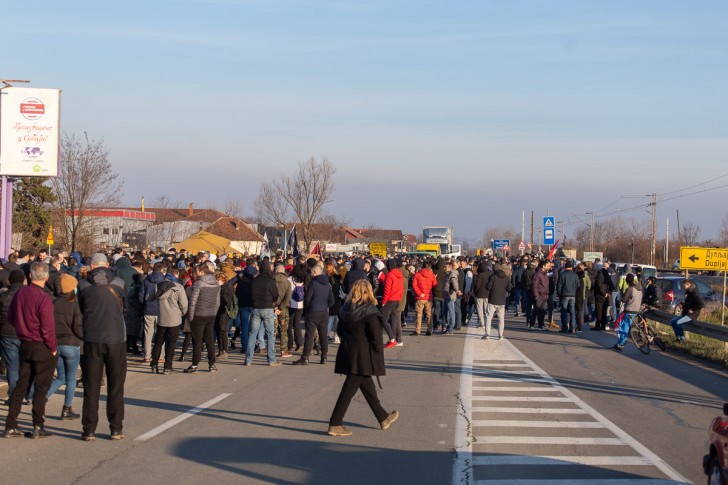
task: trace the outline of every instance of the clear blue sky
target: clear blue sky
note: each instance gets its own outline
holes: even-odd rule
[[[3,47],[0,51],[0,78],[30,79],[35,87],[61,87],[63,131],[105,139],[114,165],[124,179],[127,205],[162,194],[186,204],[223,206],[227,198],[238,197],[250,214],[261,181],[294,167],[297,160],[326,155],[337,165],[337,190],[329,210],[351,219],[354,226],[372,224],[418,232],[422,225],[446,223],[455,226],[456,236],[481,237],[486,226],[506,225],[520,228],[521,210],[555,214],[561,220],[610,205],[603,213],[649,201],[619,196],[667,192],[714,179],[728,172],[728,3],[721,1],[511,1],[175,0],[110,2],[26,2],[6,0],[2,8]],[[658,203],[659,227],[680,208],[682,220],[702,225],[704,237],[715,236],[724,213],[727,188]],[[728,184],[727,176],[687,192]],[[626,213],[625,217],[650,217],[642,211]]]

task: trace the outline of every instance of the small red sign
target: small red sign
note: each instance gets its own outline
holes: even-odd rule
[[[38,119],[45,114],[45,106],[42,101],[37,98],[29,98],[20,103],[20,114],[25,118],[29,120],[34,120]]]

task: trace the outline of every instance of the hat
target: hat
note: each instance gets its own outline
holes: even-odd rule
[[[98,265],[108,265],[108,260],[105,254],[101,253],[96,253],[92,255],[91,259],[90,264],[95,266]]]
[[[76,278],[68,274],[62,274],[60,280],[60,290],[62,294],[66,294],[71,292],[78,287],[78,282]]]

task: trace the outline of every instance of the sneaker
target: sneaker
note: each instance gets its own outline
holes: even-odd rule
[[[348,429],[343,426],[329,426],[327,433],[330,436],[343,437],[352,435],[352,431]]]
[[[213,364],[209,366],[209,372],[216,372],[218,370],[215,364]]]
[[[548,328],[544,327],[540,327],[539,330],[544,332],[548,332]]]
[[[124,438],[126,436],[120,431],[112,431],[110,437],[111,440],[120,440]]]
[[[399,416],[399,412],[395,410],[391,413],[389,415],[385,420],[380,422],[380,426],[382,430],[387,430],[391,425],[393,423],[397,420]]]
[[[40,425],[41,426],[34,426],[33,430],[30,435],[30,439],[35,439],[51,437],[53,436],[53,434],[45,430],[44,426]]]
[[[397,344],[396,340],[391,340],[386,344],[385,343],[384,348],[387,349],[395,347]]]
[[[443,335],[454,335],[454,332],[452,331],[447,331],[443,332]]]
[[[190,366],[182,372],[187,373],[194,373],[198,372],[198,366],[192,365],[190,365]]]
[[[288,352],[284,352],[282,353],[281,354],[281,358],[285,358],[292,357],[292,354]]]
[[[485,335],[481,337],[481,340],[490,340],[490,337],[487,335]]]
[[[268,365],[271,366],[279,366],[283,365],[279,362],[275,361],[273,362],[269,362]]]
[[[22,437],[24,436],[23,432],[21,432],[17,427],[15,428],[6,428],[4,434],[4,438],[9,438]]]
[[[246,362],[245,361],[244,366],[252,366],[252,363],[250,362]]]
[[[337,336],[335,336],[333,342],[333,344],[337,345],[340,344],[340,338]]]
[[[498,339],[500,341],[505,340],[505,337],[503,336],[499,336]]]
[[[396,343],[396,347],[403,347],[403,343],[404,342],[400,341]]]
[[[426,336],[430,336],[432,335],[432,331],[430,331],[428,330],[425,334]]]
[[[95,434],[92,432],[83,432],[81,438],[83,441],[90,442],[95,441]]]
[[[604,328],[604,330],[608,331],[612,329],[611,328],[609,325],[606,325]]]
[[[420,332],[415,331],[410,334],[412,336],[420,336]]]
[[[164,368],[163,371],[163,375],[171,375],[173,372],[173,370],[169,368]]]
[[[624,347],[623,345],[615,344],[612,348],[617,351],[622,351]]]
[[[528,327],[528,331],[534,331],[535,329],[534,327],[530,326]]]
[[[309,362],[308,358],[302,356],[300,359],[293,362],[293,365],[308,365],[309,363]]]

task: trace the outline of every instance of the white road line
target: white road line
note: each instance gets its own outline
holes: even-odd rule
[[[530,444],[579,445],[616,446],[627,446],[620,438],[604,438],[582,437],[553,437],[531,436],[478,436],[475,440],[475,444]]]
[[[554,386],[559,388],[565,396],[572,398],[573,402],[585,410],[596,420],[601,422],[616,436],[643,456],[649,459],[660,471],[673,480],[679,483],[691,483],[688,479],[683,476],[658,456],[609,420],[564,386],[557,382]],[[541,375],[550,377],[547,373],[521,352],[510,342],[505,341],[506,345],[510,346],[513,351],[518,355],[534,369],[539,371]]]
[[[468,337],[471,329],[468,329],[463,350],[462,363],[462,370],[460,374],[460,386],[458,398],[458,413],[455,428],[455,453],[452,476],[452,484],[472,485],[473,481],[473,474],[471,462],[473,456],[472,443],[473,437],[471,432],[472,408],[469,397],[472,391],[473,385],[472,367],[473,363],[473,347],[475,339]]]
[[[202,411],[232,395],[231,393],[224,393],[176,417],[136,438],[135,441],[146,441],[156,436]]]
[[[480,377],[476,375],[474,376],[470,374],[472,381],[477,383],[482,382],[502,382],[506,381],[511,382],[534,383],[542,383],[555,384],[558,382],[556,380],[539,377],[520,377],[508,378],[503,376],[499,377]]]
[[[497,387],[479,386],[472,390],[482,390],[492,392],[498,392],[502,391],[511,392],[543,392],[560,393],[560,390],[556,389],[549,385],[550,386],[534,387]]]
[[[476,369],[486,368],[497,367],[528,367],[530,368],[527,364],[523,363],[519,364],[478,364],[474,365],[475,370]]]
[[[577,422],[543,421],[527,421],[505,420],[477,420],[473,422],[473,426],[504,427],[515,427],[538,428],[604,428],[603,424],[596,421]]]
[[[537,372],[533,370],[514,370],[502,369],[504,370],[496,369],[474,369],[472,373],[476,376],[485,375],[502,375],[506,376],[517,375],[530,375],[537,374]]]
[[[652,463],[647,459],[641,456],[534,456],[512,455],[494,455],[490,456],[476,455],[473,459],[473,466],[506,465],[576,465],[603,466],[652,466]]]
[[[519,402],[572,402],[568,397],[549,397],[535,396],[537,397],[529,396],[472,396],[473,401],[496,401]]]
[[[636,478],[632,479],[521,479],[505,480],[501,479],[487,480],[479,480],[472,482],[476,485],[488,485],[492,484],[503,485],[547,485],[551,484],[558,485],[669,485],[673,484],[678,485],[684,485],[685,482],[652,478]]]
[[[474,412],[483,412],[485,411],[503,413],[522,413],[545,414],[590,414],[585,410],[577,408],[572,409],[550,408],[515,408],[491,406],[480,406],[476,407],[474,406],[472,410]]]

